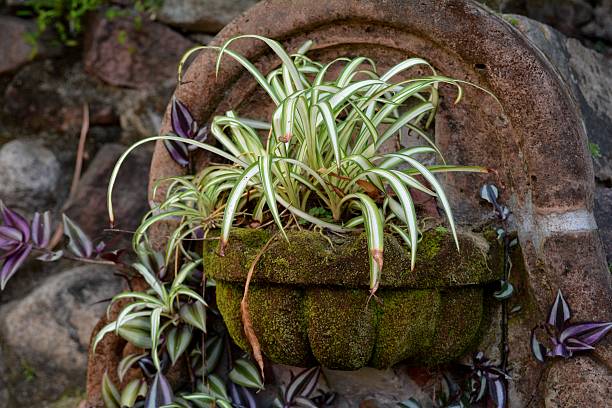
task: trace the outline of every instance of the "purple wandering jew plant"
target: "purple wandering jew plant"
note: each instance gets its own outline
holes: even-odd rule
[[[0,202],[0,208],[2,215],[2,225],[0,225],[0,251],[2,251],[0,258],[4,261],[0,270],[0,290],[3,290],[8,281],[25,261],[35,246],[40,247],[45,245],[49,242],[50,233],[45,233],[51,229],[43,224],[50,218],[46,212],[41,221],[39,212],[35,214],[34,219],[31,226],[23,216],[5,206],[4,203]]]
[[[442,373],[440,380],[440,390],[432,395],[431,402],[435,408],[465,408],[479,406],[489,406],[492,402],[496,408],[505,408],[507,404],[507,381],[512,378],[500,366],[496,365],[481,352],[477,352],[472,357],[472,363],[458,366],[463,372],[466,367],[467,371],[461,382],[456,382],[452,373]],[[398,404],[399,408],[423,408],[423,404],[413,397]]]
[[[489,394],[490,400],[494,402],[498,408],[502,408],[506,406],[507,396],[507,381],[512,378],[502,369],[494,364],[485,356],[483,352],[478,352],[473,356],[471,364],[467,366],[470,368],[470,379],[472,388],[471,397],[471,401],[480,401],[484,396],[487,390]]]
[[[181,138],[192,139],[201,142],[207,139],[207,126],[199,127],[197,122],[193,117],[191,113],[183,103],[175,97],[172,98],[171,117],[172,132]],[[172,140],[165,140],[164,143],[169,154],[176,163],[183,167],[189,166],[189,152],[197,148],[192,145]]]
[[[73,256],[65,256],[63,250],[53,251],[49,247],[51,241],[52,229],[49,210],[43,213],[35,212],[30,224],[23,215],[8,207],[0,200],[0,211],[2,220],[0,224],[0,261],[2,265],[0,269],[0,290],[4,290],[7,283],[15,274],[33,252],[39,256],[35,259],[46,262],[56,261],[63,256],[75,260],[85,260],[104,255],[102,252],[105,248],[105,244],[101,242],[94,246],[92,241],[82,229],[65,215],[63,215],[63,225],[64,233],[68,238],[67,248]]]
[[[547,358],[561,357],[566,358],[570,358],[577,352],[593,350],[595,345],[612,329],[612,322],[592,322],[570,323],[572,315],[570,307],[564,298],[560,289],[555,300],[550,309],[546,323],[537,326],[532,330],[531,337],[531,349],[534,356],[539,362],[544,363]],[[538,331],[544,331],[547,336],[547,344],[545,345],[538,340]]]

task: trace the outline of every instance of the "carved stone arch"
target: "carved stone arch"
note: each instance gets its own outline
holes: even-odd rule
[[[530,315],[511,327],[511,358],[517,375],[512,382],[511,406],[522,406],[530,397],[540,369],[527,354],[528,331],[534,320],[541,320],[557,289],[561,289],[572,306],[576,319],[610,319],[612,315],[610,278],[592,214],[594,182],[584,126],[568,90],[555,69],[535,47],[502,17],[475,3],[465,0],[364,0],[358,1],[268,0],[260,3],[222,30],[211,44],[218,45],[238,34],[258,34],[279,40],[288,50],[295,51],[306,39],[315,41],[310,54],[323,61],[342,55],[365,55],[379,61],[382,69],[411,56],[424,57],[442,74],[475,83],[496,95],[500,103],[474,87],[466,86],[464,100],[453,107],[454,90],[442,88],[444,99],[436,123],[436,139],[450,162],[485,165],[497,170],[497,178],[490,178],[503,188],[502,198],[513,210],[524,258],[528,285],[524,289],[535,307]],[[271,101],[257,88],[254,80],[239,65],[227,58],[223,58],[223,69],[215,76],[216,52],[199,52],[174,94],[189,107],[199,123],[206,123],[215,114],[231,108],[246,116],[263,118],[271,112]],[[547,390],[543,395],[547,406],[604,406],[607,396],[597,379],[605,382],[606,371],[593,360],[584,357],[577,362],[555,363],[543,384]],[[483,181],[482,176],[456,175],[445,178],[459,221],[468,224],[480,221],[490,211],[479,203],[478,188]],[[232,48],[250,59],[264,73],[275,67],[279,61],[264,44],[250,39],[233,42]],[[151,182],[180,173],[181,169],[173,163],[162,144],[157,144],[151,170]],[[596,374],[595,380],[569,386],[570,381],[588,372]],[[610,346],[610,341],[602,347],[603,358],[610,364]],[[170,130],[167,112],[162,131]]]

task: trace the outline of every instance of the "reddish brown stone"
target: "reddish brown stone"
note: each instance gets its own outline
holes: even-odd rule
[[[610,290],[611,282],[611,277],[606,265],[602,247],[597,231],[557,234],[546,239],[543,244],[544,262],[544,271],[546,275],[546,288],[537,288],[538,292],[542,295],[540,304],[541,310],[547,310],[548,305],[552,303],[558,289],[562,290],[566,299],[572,308],[573,318],[577,321],[591,320],[612,321],[612,298]],[[544,296],[547,292],[548,296]]]
[[[607,407],[612,399],[612,377],[609,365],[607,368],[598,364],[593,360],[587,357],[577,357],[569,361],[559,362],[551,367],[546,381],[544,400],[546,408],[562,408]]]
[[[172,80],[176,77],[176,67],[182,55],[193,45],[191,41],[163,25],[151,21],[144,16],[141,25],[135,24],[133,18],[117,18],[110,21],[106,19],[101,15],[97,15],[91,22],[86,33],[84,61],[87,71],[112,85],[134,88],[152,88],[158,86],[160,82]]]
[[[2,74],[13,71],[30,61],[33,55],[33,48],[26,40],[26,34],[35,30],[35,25],[33,22],[8,16],[0,16],[0,25],[2,33],[0,36],[0,72]]]

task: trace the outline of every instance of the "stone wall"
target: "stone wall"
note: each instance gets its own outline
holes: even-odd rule
[[[143,137],[157,133],[168,101],[175,87],[176,65],[182,53],[195,43],[206,43],[225,25],[244,10],[254,4],[256,0],[164,1],[154,21],[146,16],[138,27],[131,16],[107,20],[103,11],[89,15],[78,47],[55,46],[52,41],[43,43],[35,58],[31,59],[32,47],[24,38],[24,33],[33,29],[33,21],[16,17],[18,0],[0,1],[0,199],[28,215],[36,210],[53,209],[56,221],[62,208],[92,236],[100,236],[107,225],[105,202],[106,183],[114,162],[128,144]],[[23,268],[0,295],[0,408],[19,406],[73,406],[83,393],[89,333],[104,310],[104,301],[121,288],[123,282],[108,270],[63,263],[51,265],[32,262]],[[521,16],[509,15],[504,17],[538,47],[557,69],[578,103],[593,150],[597,184],[595,213],[610,264],[612,260],[612,111],[612,69],[610,56],[612,0],[521,1],[488,0],[488,4],[495,10],[524,13],[553,25],[565,33]],[[148,208],[146,194],[151,150],[143,149],[129,160],[118,182],[116,198],[118,228],[132,230]],[[88,134],[84,152],[84,171],[73,199],[67,204],[85,106],[89,114]],[[404,385],[416,393],[420,392],[404,369],[397,369],[388,377],[376,372],[368,374],[379,390],[401,390]],[[341,388],[354,391],[364,379],[330,373]],[[126,243],[129,236],[120,233],[121,240]]]

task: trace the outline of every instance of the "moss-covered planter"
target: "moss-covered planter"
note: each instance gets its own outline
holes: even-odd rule
[[[416,268],[410,272],[409,253],[402,242],[390,235],[385,238],[384,268],[378,296],[380,301],[368,300],[368,262],[366,237],[362,234],[349,237],[331,246],[327,238],[318,233],[309,231],[294,231],[289,233],[289,242],[279,239],[272,243],[257,263],[249,293],[249,307],[254,328],[264,354],[274,362],[298,366],[322,365],[330,368],[352,370],[367,366],[384,368],[404,360],[427,364],[443,363],[455,359],[477,342],[483,317],[483,284],[500,278],[490,264],[495,261],[489,254],[489,245],[484,239],[468,234],[460,234],[461,253],[457,252],[449,232],[433,230],[425,233],[419,247]],[[244,350],[248,348],[241,321],[240,307],[246,276],[253,260],[270,237],[267,231],[242,229],[233,233],[225,257],[218,256],[212,243],[204,250],[207,273],[217,281],[217,303],[232,337]]]

